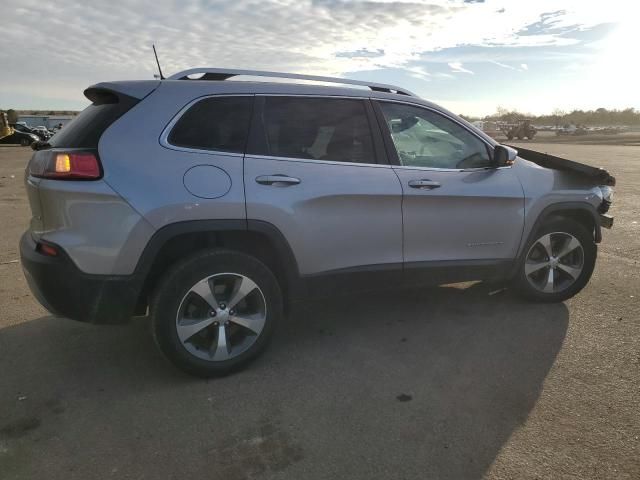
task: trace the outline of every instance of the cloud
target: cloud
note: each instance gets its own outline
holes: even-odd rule
[[[463,67],[463,64],[459,62],[449,62],[448,65],[454,73],[464,73],[473,74],[474,72]]]
[[[384,50],[380,49],[373,51],[368,50],[365,48],[356,51],[344,52],[338,52],[334,55],[337,57],[352,58],[376,58],[384,56]]]
[[[19,96],[46,99],[54,106],[68,102],[83,103],[82,90],[90,84],[106,80],[151,78],[156,71],[150,44],[156,43],[164,71],[168,74],[195,66],[277,70],[328,75],[379,69],[408,69],[428,53],[464,46],[497,47],[530,47],[570,45],[580,42],[569,33],[614,20],[623,14],[623,0],[611,0],[604,12],[599,2],[564,0],[559,14],[556,0],[512,3],[505,0],[487,0],[483,2],[466,2],[462,0],[236,0],[185,0],[179,1],[145,0],[97,1],[58,0],[54,3],[35,0],[3,0],[3,15],[14,20],[5,23],[2,32],[4,43],[12,47],[0,49],[1,76],[0,99],[4,106]],[[449,67],[456,73],[471,72],[462,66],[460,57],[455,56],[444,61],[461,68]],[[418,79],[437,78],[426,70],[408,70]]]
[[[491,63],[506,69],[513,70],[518,70],[518,69],[514,67],[507,64],[502,63],[497,61],[491,60],[489,60],[489,63]]]
[[[430,80],[432,75],[431,73],[426,70],[426,68],[418,66],[413,66],[415,67],[407,67],[404,69],[411,73],[409,74],[412,76],[419,79],[424,80]]]
[[[506,69],[517,71],[527,71],[529,66],[525,63],[521,63],[519,67],[515,67],[498,61],[492,60],[488,60],[488,62]]]

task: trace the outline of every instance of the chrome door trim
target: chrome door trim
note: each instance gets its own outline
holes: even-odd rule
[[[351,166],[385,168],[391,168],[392,166],[387,164],[369,163],[346,162],[340,161],[306,159],[293,157],[286,157],[251,154],[246,154],[245,157],[247,159],[251,158],[281,161],[289,161],[299,163],[325,164],[328,165]]]
[[[493,171],[507,169],[513,168],[511,166],[493,167],[481,167],[477,168],[457,169],[452,169],[432,167],[407,166],[399,165],[392,165],[391,167],[395,169],[406,170],[428,171],[447,172],[468,172],[470,173],[484,171]]]

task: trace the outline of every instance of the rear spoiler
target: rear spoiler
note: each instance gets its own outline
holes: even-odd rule
[[[136,81],[126,81],[102,82],[88,87],[85,91],[85,95],[89,100],[94,101],[90,96],[94,91],[106,91],[128,96],[138,100],[141,100],[154,91],[160,84],[160,80],[140,80]]]
[[[506,145],[517,150],[519,156],[524,159],[532,162],[546,168],[573,172],[581,174],[597,182],[602,185],[614,186],[616,182],[615,178],[606,170],[602,168],[593,167],[585,164],[554,156],[544,153],[526,149],[519,147]]]

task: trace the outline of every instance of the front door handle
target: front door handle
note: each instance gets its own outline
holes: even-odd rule
[[[424,189],[433,189],[438,188],[442,185],[438,182],[427,179],[422,179],[418,180],[412,180],[407,183],[411,188]]]
[[[296,185],[300,183],[300,178],[290,177],[285,175],[279,174],[275,174],[273,175],[269,175],[259,176],[254,180],[258,183],[262,185],[279,186],[287,186]]]

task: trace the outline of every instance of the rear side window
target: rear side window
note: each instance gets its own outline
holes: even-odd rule
[[[254,96],[249,97],[212,97],[201,100],[190,107],[179,119],[169,134],[168,141],[171,145],[182,147],[238,153],[243,153],[246,145],[253,105]]]
[[[375,163],[375,158],[370,128],[364,104],[362,100],[300,97],[265,97],[263,120],[266,137],[266,155],[307,159],[360,163]]]
[[[89,148],[94,149],[98,147],[98,142],[101,136],[112,123],[137,104],[140,100],[124,95],[102,90],[88,89],[85,94],[93,103],[69,123],[62,128],[48,141],[52,147],[65,148]]]

